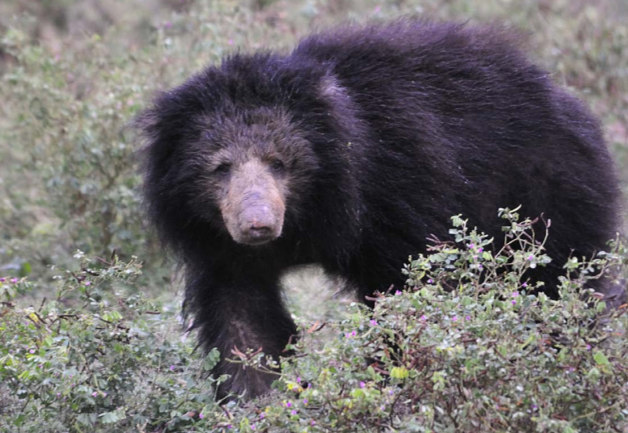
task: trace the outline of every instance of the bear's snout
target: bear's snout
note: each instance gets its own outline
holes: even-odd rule
[[[276,239],[281,235],[284,221],[285,205],[282,190],[274,177],[263,162],[253,159],[235,168],[226,187],[227,193],[221,202],[220,207],[226,227],[233,240],[238,243],[248,245],[260,245]]]
[[[255,245],[265,243],[275,239],[281,234],[281,226],[277,218],[272,211],[270,204],[263,202],[265,201],[261,198],[245,205],[240,217],[239,225],[240,235],[240,243]]]

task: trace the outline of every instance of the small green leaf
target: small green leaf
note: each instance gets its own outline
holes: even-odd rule
[[[30,274],[32,270],[32,268],[29,262],[23,262],[21,266],[19,272],[20,277],[24,277]]]
[[[608,366],[610,365],[609,361],[605,354],[601,351],[597,351],[594,355],[594,359],[597,365]]]
[[[403,380],[409,377],[409,372],[406,368],[402,367],[393,367],[390,373],[390,377],[396,379]]]

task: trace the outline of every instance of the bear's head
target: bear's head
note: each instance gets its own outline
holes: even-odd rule
[[[233,240],[240,244],[259,245],[272,241],[281,235],[288,201],[302,197],[317,159],[309,143],[295,125],[290,115],[284,110],[277,108],[259,107],[227,113],[211,114],[202,120],[206,130],[194,147],[192,158],[196,158],[199,171],[194,180],[198,197],[203,197],[211,205],[219,209],[224,225]]]
[[[166,242],[177,249],[185,244],[201,245],[227,236],[238,244],[249,246],[267,244],[293,229],[304,235],[314,217],[316,224],[325,223],[315,216],[319,208],[326,209],[324,220],[357,220],[357,211],[351,206],[357,193],[351,177],[347,148],[358,136],[358,119],[353,115],[350,100],[335,78],[322,67],[271,56],[233,56],[218,67],[210,67],[178,87],[158,95],[152,106],[137,116],[136,125],[143,136],[144,194],[150,218]]]

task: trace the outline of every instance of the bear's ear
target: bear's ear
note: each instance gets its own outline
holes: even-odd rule
[[[354,105],[347,89],[343,86],[338,78],[334,75],[330,73],[326,73],[319,82],[318,91],[318,95],[321,100],[325,102],[331,115],[337,119],[345,119],[352,118],[354,114]]]
[[[159,123],[159,117],[157,112],[154,107],[150,107],[144,109],[135,116],[130,125],[130,127],[138,134],[138,138],[142,139],[143,143],[146,144],[153,138],[156,129]]]
[[[326,106],[327,116],[325,116],[325,121],[330,122],[338,132],[347,137],[351,137],[351,140],[356,140],[362,135],[364,127],[359,119],[358,110],[348,88],[342,85],[341,81],[334,74],[328,73],[321,78],[317,89],[319,98]]]
[[[195,112],[191,109],[185,106],[177,92],[171,91],[157,94],[150,107],[138,114],[133,121],[132,126],[137,133],[140,144],[139,152],[145,163],[156,164],[166,161],[170,156],[176,147],[190,131],[191,122],[189,120]]]
[[[139,144],[139,153],[145,164],[149,158],[154,158],[156,153],[161,153],[163,158],[163,153],[168,153],[163,138],[162,119],[160,113],[155,104],[139,113],[132,121],[131,126],[136,133]]]
[[[341,85],[338,80],[335,76],[328,73],[321,80],[319,88],[319,92],[322,98],[328,101],[333,101],[339,98],[343,98],[343,99],[348,97],[345,90]]]

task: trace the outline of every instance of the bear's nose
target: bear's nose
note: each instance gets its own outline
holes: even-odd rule
[[[272,214],[267,207],[263,206],[259,208],[251,208],[244,212],[244,221],[243,233],[249,244],[250,243],[257,244],[269,241],[277,237],[275,220]]]

